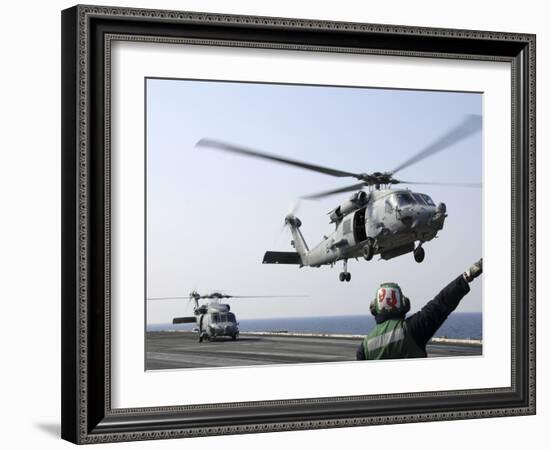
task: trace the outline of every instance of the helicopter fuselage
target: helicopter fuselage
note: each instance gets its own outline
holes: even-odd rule
[[[296,250],[297,256],[293,263],[303,266],[318,267],[325,265],[332,265],[338,261],[344,260],[344,270],[343,274],[347,274],[347,259],[363,257],[368,260],[378,253],[381,259],[387,260],[411,252],[415,252],[415,258],[419,263],[423,258],[423,248],[420,259],[418,250],[424,242],[432,240],[443,227],[447,209],[443,203],[436,205],[428,195],[404,190],[383,189],[374,190],[369,193],[359,192],[330,212],[331,221],[336,225],[335,230],[310,250],[307,245],[300,230],[301,223],[299,219],[292,215],[287,216],[285,221],[290,228],[293,238],[291,243]],[[267,252],[263,263],[281,263],[277,259],[277,252]]]
[[[445,208],[434,204],[429,204],[424,201],[420,204],[414,197],[410,191],[385,190],[371,192],[367,204],[344,216],[337,222],[335,231],[325,238],[310,251],[305,258],[304,265],[317,266],[333,263],[344,258],[364,257],[364,247],[370,241],[373,246],[373,255],[380,254],[381,258],[386,260],[413,250],[410,246],[417,242],[423,243],[432,240],[443,227],[445,216]],[[409,196],[415,202],[405,202],[401,206],[397,200],[397,194]],[[415,194],[426,198],[430,198],[423,194]]]
[[[235,340],[239,334],[238,322],[234,313],[230,312],[230,308],[229,304],[211,303],[195,308],[195,312],[197,328],[196,330],[199,334],[199,340],[205,338],[208,340],[218,337],[230,337]]]

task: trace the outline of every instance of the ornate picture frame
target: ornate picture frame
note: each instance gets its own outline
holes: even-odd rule
[[[535,414],[535,35],[525,34],[276,18],[89,6],[76,6],[62,12],[62,438],[78,444],[339,427]],[[507,62],[511,67],[511,236],[511,386],[472,389],[250,401],[210,404],[113,408],[112,397],[111,310],[111,130],[111,45],[119,41],[176,44],[183,42],[200,46],[260,48],[268,52],[272,49],[444,59]]]

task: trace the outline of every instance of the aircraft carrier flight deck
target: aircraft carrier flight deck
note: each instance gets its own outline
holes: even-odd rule
[[[199,343],[195,332],[168,331],[166,332],[146,332],[146,370],[158,370],[192,368],[202,368],[275,364],[334,362],[351,361],[355,360],[356,350],[362,339],[359,335],[349,337],[330,335],[301,335],[286,333],[243,333],[235,340],[221,338],[208,342]],[[480,356],[482,352],[481,341],[457,341],[446,339],[435,339],[427,345],[428,357],[467,356]]]

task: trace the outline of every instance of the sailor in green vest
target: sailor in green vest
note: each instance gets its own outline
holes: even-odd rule
[[[482,273],[482,258],[465,272],[450,283],[419,311],[407,318],[406,314],[410,309],[410,302],[397,283],[382,283],[370,305],[370,311],[375,316],[376,325],[372,331],[367,335],[357,351],[357,360],[409,358],[427,357],[426,345],[450,314],[458,305],[460,301],[470,290],[469,284]]]

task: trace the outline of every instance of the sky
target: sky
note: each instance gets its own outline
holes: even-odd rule
[[[411,300],[411,312],[419,309],[440,290],[482,256],[482,189],[433,186],[410,186],[416,192],[422,192],[447,205],[448,217],[437,238],[423,245],[427,256],[419,265],[410,253],[390,260],[350,260],[347,266],[353,277],[349,284],[337,280],[343,264],[318,268],[261,264],[265,250],[291,251],[289,230],[283,227],[284,218],[297,196],[353,184],[355,179],[338,178],[293,167],[195,146],[201,138],[216,139],[266,152],[352,172],[389,171],[458,124],[466,114],[482,114],[482,93],[470,93],[322,86],[264,84],[186,80],[147,79],[146,84],[146,151],[147,297],[182,296],[195,289],[202,293],[218,290],[231,295],[303,295],[308,297],[275,299],[234,299],[229,302],[238,318],[257,318],[368,314],[369,303],[381,282],[396,281]],[[399,178],[411,181],[482,182],[482,134],[478,133],[433,156],[399,172]],[[302,231],[310,249],[334,229],[326,213],[351,195],[342,194],[315,201],[301,201],[296,214],[302,221]],[[147,323],[169,323],[174,316],[193,314],[188,301],[148,301]],[[482,310],[482,279],[472,283],[472,291],[464,298],[456,311],[470,312]]]

